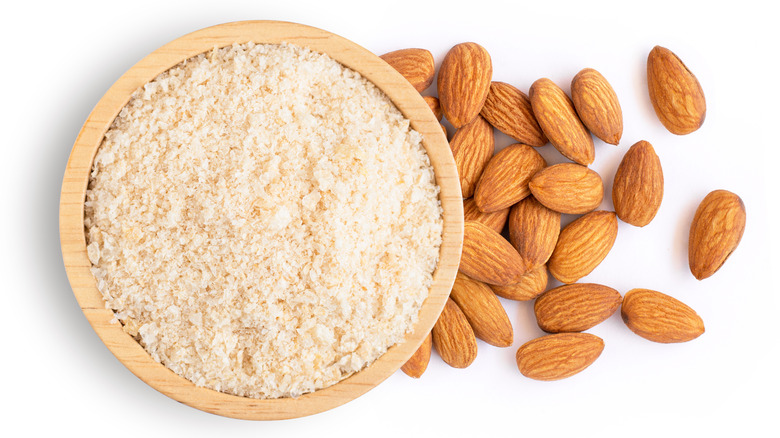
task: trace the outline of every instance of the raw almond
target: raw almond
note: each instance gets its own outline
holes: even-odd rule
[[[701,317],[690,307],[676,299],[660,292],[646,289],[634,289],[627,292],[622,302],[621,316],[627,326],[636,334],[651,341],[662,343],[674,343],[690,341],[704,333],[705,329]]]
[[[423,96],[423,98],[430,108],[434,114],[438,121],[442,121],[443,115],[438,98],[431,96]]]
[[[612,199],[616,214],[622,221],[638,227],[642,227],[650,223],[657,213],[663,198],[664,184],[663,172],[659,158],[656,154],[652,145],[645,141],[639,141],[626,152],[616,172],[612,192]]]
[[[492,285],[490,286],[494,293],[502,298],[519,301],[524,301],[533,300],[545,291],[548,281],[547,265],[541,265],[530,271],[525,274],[518,283],[507,286],[502,286]]]
[[[703,91],[696,77],[674,53],[667,49],[656,45],[649,54],[647,61],[647,79],[649,95],[656,114],[663,125],[671,132],[678,135],[688,134],[700,128],[704,121],[706,114],[706,104]]]
[[[518,368],[523,375],[536,380],[549,381],[559,380],[577,374],[592,364],[600,355],[605,347],[602,339],[594,335],[585,333],[561,333],[548,335],[527,342],[518,349],[516,356]]]
[[[473,198],[468,198],[463,201],[464,215],[464,221],[475,221],[484,224],[498,233],[501,233],[507,221],[507,218],[510,212],[510,208],[507,208],[490,213],[484,213],[479,210]]]
[[[481,339],[489,344],[499,347],[507,347],[513,344],[513,331],[511,323],[501,303],[488,285],[470,278],[459,272],[454,283],[450,296],[457,304],[468,320],[477,338]]]
[[[510,207],[530,194],[528,183],[533,175],[546,166],[546,161],[535,149],[530,146],[522,144],[513,144],[498,152],[488,163],[478,181],[474,194],[474,199],[478,207],[482,212],[489,213]]]
[[[590,132],[603,141],[610,144],[617,145],[622,135],[623,125],[622,110],[615,92],[604,76],[596,70],[589,68],[584,68],[572,79],[571,90],[573,104],[580,119]]]
[[[744,204],[739,196],[726,190],[715,190],[707,195],[701,202],[694,216],[690,230],[688,248],[690,270],[695,277],[700,280],[710,277],[721,267],[738,245],[744,232],[746,224],[746,212]]]
[[[597,208],[603,199],[604,191],[602,179],[597,172],[584,166],[573,163],[560,163],[543,169],[536,173],[528,184],[529,190],[538,201],[549,209],[566,214],[581,214],[589,212]]]
[[[467,42],[456,45],[447,53],[440,67],[437,82],[438,95],[445,118],[457,129],[469,123],[480,113],[489,91],[492,75],[492,63],[489,53],[481,46],[472,42]]]
[[[430,332],[421,345],[410,358],[401,368],[402,371],[409,376],[415,378],[420,378],[427,368],[430,359],[432,343],[432,337]]]
[[[461,185],[462,197],[467,198],[473,195],[477,182],[494,153],[494,137],[492,128],[482,117],[477,116],[474,120],[457,130],[450,141],[450,146],[458,171]]]
[[[509,214],[508,225],[510,242],[516,249],[525,263],[526,269],[530,270],[547,262],[551,255],[557,242],[561,226],[561,214],[550,209],[541,204],[534,197],[529,196],[514,205]]]
[[[498,233],[486,226],[478,222],[467,221],[464,225],[464,234],[461,260],[459,268],[461,272],[476,280],[495,285],[510,285],[520,282],[525,272],[523,261],[513,246]]]
[[[543,331],[552,333],[567,332],[579,332],[589,329],[610,317],[620,306],[622,298],[619,292],[612,288],[594,283],[576,283],[557,287],[546,292],[536,299],[534,310],[538,325]]]
[[[529,98],[521,91],[512,85],[502,82],[492,82],[488,95],[480,114],[494,127],[521,143],[527,144],[536,147],[544,146],[548,141],[535,118],[533,112]]]
[[[563,90],[550,80],[545,77],[534,82],[530,89],[530,97],[533,113],[543,132],[556,149],[567,158],[582,165],[590,165],[595,159],[595,149],[592,137],[578,117],[572,102]]]
[[[466,368],[474,361],[477,355],[477,342],[473,331],[466,317],[458,306],[452,299],[448,299],[443,310],[432,331],[433,344],[444,362],[455,368]]]
[[[592,272],[603,260],[612,248],[617,236],[618,225],[615,213],[610,211],[594,211],[583,216],[572,222],[561,231],[556,247],[548,263],[550,274],[563,283],[573,283]]]
[[[380,57],[407,79],[418,92],[422,92],[430,86],[433,81],[435,70],[435,66],[434,59],[430,51],[418,48],[409,48],[390,52],[380,56]]]

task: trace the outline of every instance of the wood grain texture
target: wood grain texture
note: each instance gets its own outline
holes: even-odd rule
[[[424,100],[403,76],[371,52],[348,40],[323,30],[294,23],[269,21],[245,21],[217,25],[188,34],[163,46],[140,61],[117,80],[96,105],[81,129],[72,150],[62,183],[59,214],[61,248],[66,271],[75,296],[89,322],[110,351],[134,374],[160,392],[178,401],[204,411],[228,417],[257,420],[294,418],[318,413],[346,403],[371,389],[401,367],[419,347],[435,323],[447,299],[457,271],[462,243],[463,223],[462,199],[457,171],[449,146],[438,122]],[[393,347],[367,368],[332,386],[300,397],[263,400],[236,396],[198,387],[155,361],[134,339],[124,332],[119,324],[111,323],[113,312],[106,309],[90,270],[83,224],[85,194],[93,159],[107,129],[135,90],[183,60],[219,47],[252,41],[258,43],[288,43],[302,46],[327,54],[342,64],[360,73],[385,93],[424,138],[423,142],[431,161],[440,193],[444,219],[443,240],[429,295],[421,309],[418,322],[404,342]]]

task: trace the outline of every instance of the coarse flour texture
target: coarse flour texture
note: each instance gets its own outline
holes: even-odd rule
[[[292,45],[257,45],[250,43],[216,49],[181,63],[138,90],[110,127],[95,157],[84,206],[87,251],[98,288],[118,320],[156,360],[197,385],[236,395],[258,398],[295,396],[332,385],[371,363],[410,331],[431,285],[441,243],[442,213],[433,171],[419,135],[386,96],[366,79],[325,55]]]

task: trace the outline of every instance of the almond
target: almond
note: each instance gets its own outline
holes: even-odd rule
[[[432,344],[432,335],[429,333],[421,345],[410,358],[401,368],[402,371],[409,376],[415,378],[420,378],[427,368],[430,359]]]
[[[715,190],[707,195],[701,202],[694,216],[690,230],[688,248],[690,270],[697,279],[702,280],[711,276],[721,267],[738,245],[744,232],[746,224],[746,212],[744,204],[740,197],[733,193],[725,190]]]
[[[674,53],[664,47],[656,46],[650,52],[647,61],[647,79],[649,95],[656,114],[663,125],[671,132],[678,135],[688,134],[700,128],[704,121],[706,114],[706,104],[703,91],[696,77]]]
[[[561,214],[544,206],[533,197],[529,196],[514,205],[509,214],[508,224],[510,241],[516,249],[525,263],[526,269],[530,270],[547,262],[553,251],[557,242],[561,227]]]
[[[610,144],[617,145],[622,135],[623,125],[622,110],[614,90],[604,76],[594,69],[587,68],[580,71],[572,80],[571,89],[572,100],[577,113],[580,119],[590,132],[603,141]]]
[[[533,112],[529,98],[521,91],[512,85],[502,82],[492,82],[487,98],[480,114],[494,127],[521,143],[527,144],[536,147],[544,146],[548,141],[535,118]]]
[[[639,141],[626,152],[616,172],[612,192],[612,198],[616,214],[622,221],[638,227],[642,227],[650,223],[657,213],[663,198],[664,184],[663,172],[659,158],[656,154],[652,145],[645,141]]]
[[[539,327],[544,331],[552,333],[567,332],[579,332],[589,329],[610,317],[620,306],[622,298],[619,292],[612,288],[594,283],[576,283],[557,287],[546,292],[536,299],[534,310]]]
[[[512,245],[499,234],[486,226],[478,222],[467,221],[464,225],[464,234],[461,260],[459,268],[461,272],[476,280],[495,285],[511,285],[519,282],[525,273],[523,261]]]
[[[533,175],[546,166],[546,161],[537,151],[530,146],[522,144],[513,144],[500,151],[488,162],[477,184],[474,194],[474,199],[478,207],[482,212],[489,213],[510,207],[530,194],[528,183]]]
[[[446,118],[456,129],[469,123],[480,113],[489,91],[492,75],[492,63],[489,53],[481,46],[471,41],[454,46],[446,55],[440,66],[437,83],[438,95],[442,109]]]
[[[617,236],[618,225],[615,213],[610,211],[594,211],[583,216],[572,222],[561,231],[556,247],[548,263],[548,269],[555,278],[564,283],[573,283],[592,272],[603,260],[612,248]]]
[[[646,289],[634,289],[627,292],[622,302],[621,315],[626,325],[636,334],[651,341],[662,343],[674,343],[690,341],[704,333],[705,329],[701,317],[690,307],[676,299],[660,292]]]
[[[537,380],[548,381],[559,380],[577,374],[592,364],[602,353],[604,346],[603,340],[595,335],[584,333],[562,333],[547,335],[527,342],[518,349],[516,356],[517,365],[521,373],[527,377]]]
[[[510,210],[511,209],[507,208],[490,213],[484,213],[479,210],[473,198],[468,198],[463,201],[464,215],[464,221],[474,221],[482,223],[500,234],[505,226]]]
[[[432,331],[433,344],[444,362],[455,368],[466,368],[474,361],[477,355],[477,342],[473,331],[466,317],[458,306],[452,299],[448,299],[443,310]]]
[[[530,99],[533,112],[543,132],[556,149],[567,158],[577,163],[584,165],[592,164],[595,157],[595,149],[592,137],[578,117],[572,102],[563,90],[550,80],[545,77],[534,82],[530,89]]]
[[[380,56],[380,57],[407,79],[418,92],[422,92],[430,86],[433,81],[435,70],[435,66],[434,59],[430,51],[418,48],[409,48],[390,52]]]
[[[482,117],[477,116],[474,120],[457,130],[450,141],[450,145],[460,178],[462,195],[465,198],[471,197],[483,170],[490,160],[494,152],[494,137],[492,128]]]
[[[431,96],[423,96],[423,98],[430,108],[434,114],[438,121],[442,121],[443,115],[438,98]]]
[[[582,165],[571,163],[560,163],[543,169],[536,173],[528,184],[529,190],[538,201],[549,209],[566,214],[584,214],[597,208],[603,199],[604,191],[602,179],[597,172]]]
[[[534,299],[544,292],[547,286],[548,280],[547,265],[541,265],[523,275],[518,283],[507,286],[502,286],[492,285],[490,286],[494,293],[500,297],[507,299],[519,301],[526,301]]]
[[[499,347],[507,347],[513,344],[513,331],[511,323],[504,309],[499,300],[488,285],[470,278],[459,272],[454,283],[450,296],[457,304],[468,320],[477,338],[481,339],[489,344]]]

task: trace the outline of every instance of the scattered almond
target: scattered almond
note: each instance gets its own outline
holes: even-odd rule
[[[434,59],[430,51],[424,49],[414,48],[409,48],[390,52],[380,56],[383,60],[389,64],[403,76],[407,79],[418,92],[422,92],[430,86],[433,81],[435,70],[435,66]]]
[[[571,91],[573,104],[580,119],[590,132],[603,141],[610,144],[617,145],[622,135],[623,127],[622,111],[616,93],[606,79],[597,71],[589,67],[580,71],[572,80]]]
[[[646,289],[634,289],[627,292],[622,302],[621,316],[627,326],[636,334],[651,341],[662,343],[674,343],[690,341],[704,333],[705,329],[701,317],[690,307],[676,299],[660,292]]]
[[[450,141],[450,145],[460,178],[462,195],[465,198],[471,197],[486,165],[487,165],[494,153],[494,137],[492,128],[482,117],[477,116],[474,120],[457,130]]]
[[[525,263],[526,269],[530,270],[547,262],[556,246],[561,226],[561,214],[550,209],[541,204],[533,196],[528,196],[513,206],[509,214],[508,225],[510,242],[516,249]]]
[[[709,277],[719,270],[740,242],[746,226],[746,212],[744,204],[740,197],[733,193],[725,190],[715,190],[707,195],[701,202],[694,216],[690,230],[688,248],[690,270],[697,279],[702,280]]]
[[[464,225],[464,235],[460,266],[460,271],[472,278],[492,285],[509,285],[519,283],[525,273],[523,261],[513,246],[498,233],[486,226],[478,222],[467,221]]]
[[[507,286],[490,285],[494,293],[500,297],[507,299],[519,301],[524,301],[533,300],[545,291],[548,281],[547,265],[541,265],[523,275],[518,283]]]
[[[402,371],[409,376],[415,378],[420,378],[427,368],[430,360],[432,344],[432,337],[430,332],[421,345],[410,358],[401,368]]]
[[[510,208],[507,208],[490,213],[484,213],[479,210],[473,198],[468,198],[463,201],[464,215],[464,221],[475,221],[484,224],[498,233],[501,233],[507,221],[507,218],[510,212]]]
[[[530,194],[528,182],[535,173],[547,166],[544,159],[533,147],[522,144],[515,144],[505,148],[496,154],[487,164],[477,184],[474,194],[474,199],[479,209],[483,212],[488,213],[508,208]]]
[[[549,209],[566,214],[581,214],[589,212],[597,208],[603,199],[604,191],[602,179],[597,172],[584,166],[573,163],[560,163],[543,169],[536,173],[528,183],[529,190],[538,201]]]
[[[674,53],[667,49],[656,45],[649,54],[647,61],[647,79],[649,95],[657,116],[664,126],[671,132],[678,135],[688,134],[700,128],[704,121],[706,114],[706,104],[703,91],[696,77]]]
[[[501,303],[488,285],[470,278],[459,272],[454,283],[450,296],[457,304],[468,320],[477,338],[481,339],[489,344],[499,347],[507,347],[513,344],[513,331],[511,323]]]
[[[594,211],[583,216],[572,222],[561,231],[556,247],[548,263],[550,274],[563,283],[573,283],[592,272],[603,260],[612,248],[617,236],[618,225],[615,213],[610,211]]]
[[[656,154],[652,145],[645,141],[639,141],[626,152],[616,172],[612,192],[612,199],[616,214],[622,221],[638,227],[642,227],[650,223],[657,213],[663,198],[664,184],[663,172],[659,158]]]
[[[558,380],[572,376],[582,371],[593,363],[602,353],[604,346],[603,340],[595,335],[584,333],[562,333],[547,335],[527,342],[518,349],[516,356],[517,365],[521,373],[527,377],[537,380],[548,381]]]
[[[576,283],[557,287],[546,292],[536,299],[534,310],[539,327],[544,331],[552,333],[567,332],[579,332],[589,329],[610,317],[620,306],[622,298],[619,292],[612,288],[594,283]]]
[[[548,141],[535,118],[533,112],[529,98],[521,91],[512,85],[502,82],[492,82],[488,95],[480,114],[494,127],[521,143],[527,144],[536,147],[544,146]]]
[[[423,98],[428,105],[435,116],[437,120],[441,122],[443,115],[438,98],[431,96],[423,96]]]
[[[477,344],[475,335],[466,317],[458,306],[452,299],[448,299],[443,310],[432,331],[433,344],[444,362],[455,368],[466,368],[474,361],[477,355]]]
[[[457,45],[450,49],[440,66],[437,83],[438,95],[444,115],[449,122],[457,129],[472,121],[480,113],[489,91],[492,75],[492,63],[489,53],[481,46],[472,42],[465,42]]]

